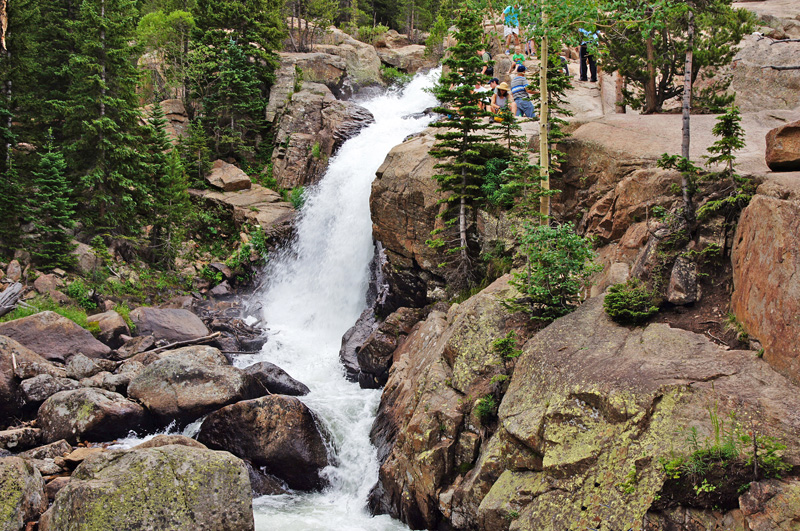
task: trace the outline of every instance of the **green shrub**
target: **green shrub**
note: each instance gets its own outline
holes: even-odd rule
[[[0,322],[5,322],[29,316],[44,311],[52,311],[75,322],[80,326],[88,329],[87,315],[86,311],[79,307],[75,306],[64,306],[54,301],[48,296],[44,297],[40,296],[26,302],[28,306],[18,306],[16,309],[0,318]]]
[[[385,65],[381,65],[380,70],[383,80],[388,84],[392,86],[404,86],[410,82],[413,76],[398,69],[397,68]]]
[[[474,410],[477,417],[483,422],[484,422],[491,418],[495,413],[498,404],[493,395],[487,395],[477,401]]]
[[[289,195],[289,200],[293,206],[296,210],[300,210],[304,203],[304,196],[305,190],[303,186],[298,186],[291,191]]]
[[[637,279],[631,279],[624,283],[616,284],[608,289],[604,302],[604,309],[611,319],[621,324],[638,324],[645,321],[658,312],[658,307],[653,304],[653,293]]]
[[[65,290],[67,295],[74,300],[84,309],[88,311],[96,310],[97,306],[96,303],[92,300],[93,290],[85,283],[83,279],[79,278],[69,284]]]
[[[521,355],[522,351],[517,348],[517,341],[518,337],[515,331],[511,330],[504,338],[500,338],[493,341],[491,345],[494,352],[500,355],[504,358],[515,358]]]
[[[373,44],[378,38],[386,33],[389,29],[388,27],[380,24],[373,26],[362,25],[358,28],[357,39],[368,44]]]

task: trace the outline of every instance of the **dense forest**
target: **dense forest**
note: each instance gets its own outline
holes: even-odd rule
[[[205,186],[203,178],[213,160],[221,158],[234,161],[252,176],[267,174],[273,147],[272,132],[264,117],[279,50],[305,51],[312,47],[317,30],[292,32],[301,19],[320,29],[335,25],[368,42],[390,27],[407,33],[413,42],[441,43],[458,10],[451,0],[346,1],[324,0],[253,0],[14,0],[4,3],[6,25],[0,67],[4,97],[0,99],[0,201],[2,205],[0,244],[5,253],[25,247],[38,268],[70,267],[76,231],[86,243],[95,238],[129,241],[137,256],[163,269],[172,268],[176,250],[202,212],[192,207],[186,188]],[[689,13],[697,12],[693,79],[703,67],[721,64],[732,58],[731,47],[749,27],[747,15],[723,0],[689,3],[661,0],[654,10],[653,3],[587,0],[563,5],[524,5],[521,19],[525,39],[550,38],[552,51],[580,43],[579,26],[603,32],[603,55],[608,68],[618,69],[632,84],[628,102],[650,112],[659,111],[665,101],[682,93],[681,74]],[[191,122],[187,136],[171,151],[161,107],[152,103],[173,97],[183,101]],[[473,14],[483,13],[484,23],[497,27],[503,7],[481,0],[468,5]]]

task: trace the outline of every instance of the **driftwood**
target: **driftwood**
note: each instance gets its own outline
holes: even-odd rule
[[[4,291],[0,292],[0,317],[10,312],[15,309],[24,290],[22,284],[15,282],[5,289]]]
[[[189,340],[185,340],[172,343],[152,350],[146,351],[148,353],[155,353],[164,350],[172,349],[171,348],[204,343],[216,338],[220,336],[221,332],[215,332],[209,335]]]

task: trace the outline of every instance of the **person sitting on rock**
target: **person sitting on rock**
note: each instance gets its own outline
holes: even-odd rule
[[[491,62],[491,54],[483,48],[477,51],[478,56],[480,56],[484,63],[480,72],[482,74],[491,77],[493,76],[494,72],[493,66]]]
[[[499,113],[502,109],[509,108],[513,116],[516,112],[516,105],[514,101],[510,96],[509,92],[510,88],[506,82],[502,82],[497,87],[495,94],[492,95],[490,106],[490,111],[495,114]]]
[[[515,71],[517,66],[522,65],[525,59],[525,55],[523,53],[521,45],[517,45],[515,49],[515,53],[511,57],[513,62],[507,74],[513,74]]]

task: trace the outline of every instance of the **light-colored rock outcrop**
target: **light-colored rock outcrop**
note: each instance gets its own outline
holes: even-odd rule
[[[433,68],[437,66],[438,59],[425,55],[426,47],[423,45],[407,45],[400,47],[384,47],[376,46],[377,52],[382,62],[410,74],[414,74],[420,70]]]
[[[137,335],[153,335],[157,340],[161,339],[171,342],[190,340],[209,335],[208,329],[196,315],[188,310],[178,309],[167,309],[147,307],[139,307],[130,312],[130,318],[135,325]]]
[[[225,192],[231,192],[250,189],[252,184],[249,176],[239,168],[233,164],[228,163],[219,159],[213,163],[210,173],[205,179],[210,185]]]
[[[172,445],[155,448],[136,449],[129,451],[105,452],[87,459],[77,468],[69,482],[59,491],[51,508],[42,517],[39,524],[40,531],[54,531],[86,529],[114,529],[120,531],[135,531],[150,529],[182,531],[192,529],[209,531],[226,529],[248,531],[254,528],[250,487],[247,470],[243,462],[229,453],[193,448],[181,445]]]
[[[90,332],[69,319],[51,311],[44,311],[25,317],[0,324],[0,334],[13,339],[48,360],[64,361],[74,354],[81,353],[91,358],[106,357],[110,354],[111,350],[108,346],[95,339]]]
[[[732,79],[729,91],[736,94],[736,103],[743,112],[756,112],[765,109],[797,109],[800,105],[800,70],[785,70],[781,71],[764,67],[773,66],[783,67],[790,66],[797,66],[797,58],[800,53],[800,42],[772,44],[772,39],[749,35],[744,38],[730,68],[730,74]]]

